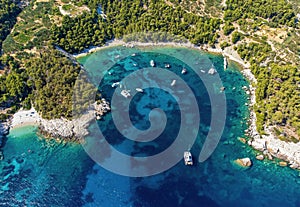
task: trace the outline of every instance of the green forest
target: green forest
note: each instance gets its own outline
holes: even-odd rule
[[[118,1],[102,1],[91,0],[86,2],[92,10],[90,13],[85,13],[80,16],[73,18],[64,15],[62,26],[58,26],[54,25],[52,29],[52,38],[53,42],[71,53],[77,53],[88,47],[96,45],[98,46],[102,45],[108,40],[115,38],[121,38],[125,35],[140,32],[158,31],[165,32],[187,38],[193,43],[197,45],[204,44],[214,45],[219,37],[217,32],[220,28],[221,19],[201,17],[194,14],[185,12],[179,5],[175,8],[167,5],[164,1],[142,1],[138,0]],[[106,16],[106,19],[97,13],[98,5],[102,5],[102,9]]]
[[[74,63],[57,50],[51,49],[52,50],[42,51],[39,56],[32,58],[27,62],[26,61],[26,66],[28,77],[27,85],[31,88],[32,92],[31,98],[33,103],[36,110],[40,112],[41,116],[48,119],[64,117],[68,118],[72,117],[72,94],[74,85],[80,70],[80,66]]]
[[[260,44],[251,42],[253,43],[240,45],[237,49],[238,52],[242,58],[251,62],[251,70],[257,79],[256,102],[255,110],[257,115],[257,126],[260,133],[264,133],[264,129],[263,127],[265,123],[273,125],[285,126],[289,126],[296,129],[296,133],[300,136],[300,104],[299,100],[300,94],[300,72],[295,65],[287,64],[279,64],[272,61],[266,65],[262,65],[262,62],[273,56],[270,46],[266,44]]]
[[[169,4],[162,0],[77,0],[76,5],[87,5],[89,9],[84,11],[80,14],[72,16],[60,14],[59,10],[54,1],[44,2],[38,2],[32,1],[30,5],[22,11],[11,0],[1,0],[0,5],[0,39],[4,53],[1,57],[1,69],[3,74],[0,78],[0,106],[11,107],[12,112],[19,107],[30,107],[31,102],[44,118],[71,117],[71,106],[70,102],[75,81],[80,68],[61,53],[55,50],[56,45],[72,54],[78,53],[92,46],[101,46],[111,39],[120,38],[129,34],[140,32],[166,32],[187,39],[195,45],[207,44],[213,47],[218,43],[223,49],[233,44],[234,48],[243,59],[251,63],[251,69],[258,81],[256,94],[257,102],[255,109],[258,118],[257,123],[260,132],[264,133],[263,128],[264,124],[277,125],[280,130],[286,127],[292,127],[300,136],[300,107],[299,103],[300,75],[295,63],[278,58],[265,37],[251,36],[253,32],[258,31],[263,24],[273,28],[287,28],[295,32],[299,27],[293,7],[285,0],[226,0],[226,7],[220,6],[220,0],[213,0],[210,4],[214,9],[214,14],[206,13],[210,10],[205,8],[205,15],[190,11],[187,2],[171,0]],[[223,34],[229,38],[228,42],[219,42],[220,34]],[[16,22],[17,14],[25,21]],[[30,23],[38,19],[39,27]],[[24,49],[31,50],[35,48],[34,53],[26,53]],[[252,38],[253,41],[246,43],[242,40]],[[293,33],[289,33],[289,41],[292,42]],[[224,19],[220,19],[220,13],[224,13]],[[192,0],[191,6],[197,2]],[[198,8],[193,6],[193,10]],[[13,27],[13,32],[9,34]]]
[[[75,82],[80,70],[80,65],[74,63],[58,51],[52,48],[53,49],[42,50],[39,54],[32,56],[27,60],[23,60],[24,64],[24,68],[19,65],[13,65],[19,62],[15,60],[6,60],[5,65],[10,68],[10,72],[0,77],[1,84],[0,87],[0,105],[5,106],[13,106],[11,113],[21,106],[29,109],[32,103],[38,112],[39,111],[42,117],[47,119],[64,117],[69,118],[72,116],[72,93]]]

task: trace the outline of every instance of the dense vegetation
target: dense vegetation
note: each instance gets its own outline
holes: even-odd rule
[[[10,31],[13,27],[16,21],[16,18],[19,13],[22,10],[13,2],[17,2],[16,1],[10,0],[1,0],[0,3],[0,52],[2,48],[2,43],[3,41],[10,32]]]
[[[264,129],[263,127],[265,123],[272,125],[277,125],[283,127],[290,127],[297,130],[294,132],[300,136],[300,104],[299,100],[300,94],[300,73],[295,66],[286,64],[282,65],[270,61],[274,55],[269,44],[254,43],[252,42],[248,44],[242,44],[238,46],[237,50],[241,57],[246,60],[251,62],[251,70],[258,80],[256,94],[256,99],[257,103],[254,110],[257,112],[257,123],[258,129],[262,134]]]
[[[288,135],[292,137],[292,141],[296,139],[292,136],[300,136],[300,104],[299,100],[300,94],[300,73],[296,66],[282,60],[281,57],[277,57],[269,44],[265,41],[266,37],[259,38],[255,36],[251,38],[256,42],[244,43],[238,44],[235,48],[241,57],[245,60],[251,62],[251,69],[258,81],[256,94],[257,102],[255,109],[257,116],[257,126],[260,133],[264,133],[264,125],[276,125],[278,131],[285,132],[289,131]],[[291,5],[282,0],[276,1],[268,0],[264,1],[252,0],[246,1],[228,0],[225,15],[225,21],[236,21],[244,32],[250,31],[254,32],[260,29],[262,25],[266,24],[272,27],[280,27],[283,25],[296,28],[298,27],[295,14]],[[240,39],[236,30],[232,35],[232,42],[235,43]],[[228,35],[231,32],[230,27],[230,23],[226,23],[224,33]],[[289,42],[294,43],[295,40],[289,36]],[[297,53],[297,46],[292,49]]]
[[[52,37],[55,43],[61,47],[65,50],[72,53],[78,52],[93,45],[104,45],[105,41],[110,39],[113,37],[108,30],[106,30],[107,27],[105,22],[94,13],[92,14],[86,13],[79,17],[71,18],[68,16],[64,16],[63,21],[63,25],[60,27],[55,26],[53,29],[53,35]]]
[[[1,57],[1,61],[4,67],[10,69],[10,73],[0,76],[0,106],[5,106],[16,105],[24,100],[27,96],[29,92],[29,88],[26,84],[26,82],[28,78],[27,74],[25,70],[21,68],[20,67],[20,63],[10,56],[5,55]]]
[[[9,107],[12,106],[12,112],[19,107],[31,108],[31,103],[39,111],[43,118],[57,118],[64,117],[68,118],[72,116],[72,102],[73,88],[78,74],[80,70],[80,65],[75,64],[61,53],[53,49],[48,49],[40,52],[39,55],[33,56],[26,60],[22,60],[25,64],[24,68],[20,67],[17,61],[8,56],[4,56],[7,58],[3,58],[5,66],[10,68],[10,72],[0,77],[0,106],[5,106]]]
[[[49,2],[32,2],[18,17],[23,20],[15,24],[14,31],[4,40],[4,50],[5,54],[0,59],[5,72],[0,78],[0,106],[10,108],[7,113],[12,113],[20,107],[30,108],[32,103],[44,118],[55,118],[64,117],[69,118],[72,114],[72,96],[73,89],[80,67],[78,64],[74,65],[74,63],[62,54],[54,49],[49,43],[49,33],[51,25],[50,17],[57,11],[52,9],[53,3]],[[31,49],[36,48],[30,53],[25,52],[24,49]],[[10,55],[11,52],[16,55]]]
[[[267,59],[272,57],[272,50],[270,45],[266,44],[257,43],[253,42],[248,43],[250,44],[242,44],[238,45],[237,50],[242,59],[249,61],[251,63],[261,63]],[[255,73],[255,74],[259,75],[256,73]]]
[[[269,68],[265,67],[266,68],[259,67],[256,65],[252,65],[252,70],[258,74],[258,88],[256,92],[257,100],[257,104],[256,109],[258,120],[258,127],[261,133],[263,130],[263,124],[267,122],[268,124],[281,126],[282,127],[291,127],[292,129],[296,129],[295,134],[300,135],[300,104],[299,100],[300,92],[300,74],[295,66],[287,65],[282,66],[275,64],[271,64]]]
[[[52,38],[55,43],[66,50],[72,53],[76,53],[92,45],[101,45],[107,40],[114,38],[120,38],[127,34],[137,33],[138,32],[163,31],[189,39],[193,44],[202,44],[207,43],[212,45],[217,42],[218,35],[216,31],[220,28],[221,19],[200,17],[191,13],[187,13],[179,6],[175,8],[167,5],[162,0],[154,1],[142,1],[138,0],[122,1],[87,0],[86,3],[91,6],[92,12],[88,13],[72,18],[64,16],[62,26],[54,26],[52,29],[53,33]],[[95,10],[100,9],[95,5],[102,5],[102,9],[106,17],[103,18],[101,14]]]
[[[180,5],[185,11],[194,13],[202,16],[207,15],[207,16],[220,17],[222,16],[222,10],[223,6],[222,4],[222,0],[210,0],[206,1],[200,0],[170,0],[167,2],[171,2],[174,6],[176,6]]]
[[[226,20],[225,24],[222,29],[223,29],[224,36],[225,35],[230,35],[235,29],[235,28],[231,22],[227,21]]]
[[[31,88],[33,92],[31,97],[34,107],[39,111],[43,118],[49,118],[47,119],[55,118],[66,117],[68,118],[72,116],[72,101],[73,89],[75,82],[80,70],[80,66],[73,63],[61,53],[53,49],[45,51],[42,51],[39,56],[31,58],[26,64],[27,71],[28,77],[27,85]]]

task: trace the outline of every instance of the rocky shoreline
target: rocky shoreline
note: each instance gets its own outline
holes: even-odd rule
[[[85,136],[89,135],[88,128],[89,124],[96,119],[102,119],[100,118],[110,111],[110,107],[108,102],[104,98],[98,103],[94,103],[87,112],[80,117],[70,120],[64,119],[66,118],[54,119],[50,120],[40,119],[39,128],[42,133],[47,137],[52,137],[50,138],[69,140],[81,142]]]
[[[5,122],[0,122],[0,161],[4,159],[4,157],[3,152],[1,148],[2,148],[5,140],[5,137],[8,135],[10,127],[10,119]]]
[[[279,162],[280,167],[281,166],[288,166],[293,169],[297,169],[300,170],[300,142],[296,143],[283,141],[276,137],[272,131],[271,131],[273,127],[265,127],[265,129],[266,135],[260,135],[258,134],[250,128],[248,133],[251,137],[252,138],[248,141],[248,145],[259,151],[261,151],[263,156],[268,159],[271,160],[276,157],[277,158],[282,160],[285,162]]]
[[[91,122],[96,119],[101,119],[110,109],[109,103],[105,99],[101,99],[101,101],[96,102],[90,106],[88,111],[87,111],[82,115],[78,118],[75,118],[71,120],[64,118],[54,119],[50,120],[44,119],[38,114],[34,108],[27,110],[21,110],[14,114],[10,122],[5,123],[1,123],[0,128],[0,134],[3,134],[3,137],[8,134],[10,128],[15,128],[28,125],[35,125],[39,127],[39,131],[47,138],[52,138],[57,140],[57,141],[61,140],[68,141],[81,142],[86,135],[88,135],[88,127]]]
[[[5,136],[9,133],[10,125],[10,120],[5,121],[7,122],[0,122],[0,147],[1,149]]]
[[[94,118],[93,114],[95,114],[91,111],[89,111],[81,117],[76,119],[70,120],[64,118],[48,120],[42,119],[40,120],[39,127],[40,132],[47,138],[53,138],[57,140],[74,141],[76,142],[81,140],[84,136],[88,135],[88,131],[87,128],[90,123],[93,119]]]
[[[247,141],[248,145],[263,153],[257,154],[256,159],[261,160],[267,159],[272,160],[276,158],[283,160],[277,164],[283,167],[288,166],[293,169],[297,169],[300,170],[300,143],[296,143],[283,141],[276,137],[272,130],[273,126],[264,126],[264,131],[265,129],[266,134],[260,135],[257,130],[256,123],[257,118],[253,108],[256,102],[256,98],[255,93],[256,88],[252,85],[258,83],[254,76],[249,69],[244,69],[242,72],[245,77],[249,79],[251,83],[248,90],[245,88],[246,92],[250,95],[250,105],[251,109],[250,112],[249,127],[246,131],[246,134],[251,138]]]
[[[257,154],[256,159],[261,160],[267,159],[272,160],[275,158],[277,158],[284,161],[277,162],[279,166],[285,167],[288,166],[293,169],[297,169],[300,170],[300,143],[296,143],[283,141],[278,138],[274,133],[272,129],[275,127],[271,126],[263,126],[266,134],[260,135],[257,129],[256,123],[257,119],[256,114],[253,108],[256,102],[256,96],[255,94],[257,81],[255,77],[252,73],[250,69],[250,64],[245,62],[240,58],[238,54],[229,47],[224,50],[217,48],[212,48],[205,46],[202,49],[209,52],[218,53],[222,53],[224,57],[226,57],[231,60],[238,63],[244,68],[241,72],[250,82],[249,88],[245,86],[243,87],[247,94],[250,95],[250,103],[249,105],[250,109],[249,128],[244,133],[250,137],[247,143],[252,148],[261,152]]]

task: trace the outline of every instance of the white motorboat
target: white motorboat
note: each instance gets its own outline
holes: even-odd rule
[[[111,85],[113,88],[114,88],[120,85],[120,82],[116,82]]]
[[[171,84],[171,86],[175,86],[176,82],[176,80],[173,80]]]
[[[139,92],[143,93],[144,92],[143,89],[139,88],[136,88],[136,91]]]
[[[184,154],[184,161],[185,165],[193,165],[193,161],[192,156],[190,152],[191,151],[185,151]]]
[[[131,90],[122,90],[121,93],[121,95],[125,97],[126,98],[127,98],[131,96],[130,91]]]

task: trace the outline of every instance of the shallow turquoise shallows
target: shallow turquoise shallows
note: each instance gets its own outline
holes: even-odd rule
[[[110,86],[116,82],[122,82],[123,78],[140,69],[151,67],[149,62],[153,59],[156,65],[154,70],[168,70],[179,76],[192,90],[198,102],[200,115],[199,133],[193,146],[190,146],[194,162],[194,166],[185,166],[183,160],[164,172],[153,176],[137,178],[132,178],[115,174],[96,164],[88,155],[82,146],[78,144],[57,143],[53,141],[46,141],[37,132],[37,127],[29,126],[12,129],[3,148],[5,159],[0,162],[0,206],[48,206],[143,207],[174,207],[178,206],[187,207],[241,206],[245,207],[268,206],[276,207],[287,206],[300,206],[300,179],[297,171],[281,167],[277,164],[279,160],[267,161],[256,161],[255,156],[259,153],[239,141],[238,137],[244,137],[249,111],[246,105],[248,96],[241,87],[250,85],[239,72],[239,67],[232,62],[224,72],[222,56],[204,53],[197,50],[174,47],[137,48],[111,47],[99,51],[79,59],[91,76],[93,81],[97,84],[102,95],[110,102],[116,89]],[[165,150],[173,142],[180,125],[180,109],[176,97],[158,88],[146,88],[143,93],[137,93],[133,98],[129,106],[130,116],[133,125],[141,131],[150,128],[149,113],[154,107],[164,110],[167,119],[166,128],[158,138],[149,142],[141,143],[127,139],[116,129],[111,114],[107,114],[100,120],[89,127],[90,135],[86,138],[88,146],[94,140],[98,130],[101,130],[111,146],[111,149],[97,149],[103,152],[104,160],[110,157],[111,150],[115,149],[125,154],[139,157],[144,156],[152,156]],[[198,163],[198,156],[203,146],[206,136],[210,129],[211,112],[212,107],[207,90],[197,75],[197,70],[204,70],[203,76],[210,78],[207,72],[212,66],[216,69],[222,81],[222,85],[211,83],[217,93],[225,93],[227,106],[226,124],[220,141],[214,153],[203,163]],[[253,161],[253,167],[246,169],[240,168],[233,163],[234,159],[248,157]],[[139,84],[143,84],[143,79],[133,80]],[[187,74],[181,74],[183,68],[187,69]],[[133,83],[125,83],[128,90]],[[225,91],[221,92],[219,87],[224,87]],[[176,87],[180,86],[178,81]],[[170,63],[170,68],[166,67]]]

